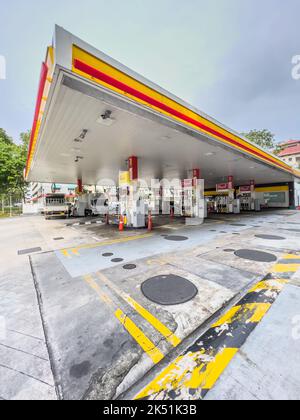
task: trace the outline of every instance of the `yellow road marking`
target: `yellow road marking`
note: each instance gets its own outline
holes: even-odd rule
[[[261,321],[272,305],[268,303],[253,303],[251,304],[247,304],[240,306],[235,306],[230,310],[211,327],[213,328],[218,327],[226,324],[230,324],[236,321],[243,322],[244,318],[246,323],[257,323]],[[249,318],[249,312],[252,315]]]
[[[283,256],[282,259],[300,259],[300,255],[291,254],[287,254]]]
[[[71,258],[71,256],[67,250],[62,250],[61,252],[63,255],[64,256],[67,258]]]
[[[187,398],[187,389],[198,389],[199,395],[192,399],[199,399],[201,395],[201,391],[211,389],[238,351],[238,348],[225,348],[220,353],[213,357],[202,352],[188,353],[183,356],[180,356],[172,363],[133,399],[138,400],[160,394],[159,397],[163,397],[163,393],[179,390],[183,391],[180,397]]]
[[[132,297],[121,290],[110,281],[100,272],[96,273],[102,282],[110,287],[130,305],[134,309],[146,320],[159,332],[167,339],[167,341],[175,347],[179,345],[181,341],[174,333],[159,320],[141,305],[132,298]]]
[[[261,290],[281,291],[288,282],[288,280],[280,279],[276,279],[272,280],[268,280],[257,283],[253,288],[249,290],[249,293],[263,291]]]
[[[118,309],[115,313],[115,315],[120,322],[121,322],[124,327],[140,346],[148,355],[152,360],[156,364],[161,361],[164,357],[163,353],[158,349],[155,345],[137,326],[129,317],[125,315],[121,309]]]
[[[280,264],[276,264],[271,271],[273,272],[271,273],[280,273],[295,272],[300,268],[300,264],[282,264],[278,263]]]
[[[93,244],[81,245],[76,248],[77,250],[84,249],[90,249],[104,246],[109,245],[115,244],[128,242],[146,238],[153,236],[153,234],[147,234],[138,235],[134,236],[126,237],[112,240],[95,243]],[[72,248],[67,248],[70,249],[74,249]]]
[[[85,280],[93,290],[95,290],[99,298],[104,302],[110,306],[113,306],[113,302],[108,295],[104,293],[98,285],[91,276],[85,276],[84,278]]]
[[[164,355],[155,345],[138,327],[128,316],[126,316],[120,308],[114,309],[114,304],[111,298],[106,294],[102,290],[92,277],[89,275],[84,277],[85,280],[89,285],[97,294],[100,299],[101,300],[106,303],[109,307],[113,309],[114,314],[128,332],[148,355],[154,363],[157,363],[163,359]]]

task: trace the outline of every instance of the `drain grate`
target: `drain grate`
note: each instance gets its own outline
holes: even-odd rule
[[[277,260],[276,256],[272,254],[260,251],[245,249],[240,249],[242,250],[235,251],[235,255],[240,258],[252,261],[261,262],[273,262]]]
[[[123,266],[123,269],[128,270],[132,270],[136,269],[137,266],[134,264],[127,264]]]
[[[116,263],[122,262],[125,260],[121,258],[115,258],[111,260],[111,262]]]
[[[56,237],[58,238],[53,238],[54,241],[59,241],[65,239],[62,237]]]
[[[162,305],[173,305],[182,304],[187,302],[193,299],[197,294],[198,290],[194,284],[188,280],[182,277],[171,274],[166,275],[161,275],[153,277],[145,281],[141,286],[142,292],[146,298],[155,303]]]
[[[273,235],[261,234],[263,235],[256,235],[254,236],[261,239],[272,240],[283,240],[287,239],[284,237]]]
[[[188,237],[182,236],[172,235],[168,235],[164,238],[167,240],[172,241],[185,241],[189,239]]]
[[[38,247],[34,248],[33,248],[21,250],[18,251],[18,255],[24,255],[33,253],[42,251],[42,248]]]

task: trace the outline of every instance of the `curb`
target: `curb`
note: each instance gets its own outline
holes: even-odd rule
[[[216,322],[185,351],[171,363],[143,389],[135,396],[134,400],[196,400],[203,399],[214,386],[221,375],[246,341],[252,332],[267,314],[285,286],[296,272],[300,274],[300,252],[292,254],[287,254],[275,264],[270,273],[261,281],[251,288],[245,296]]]

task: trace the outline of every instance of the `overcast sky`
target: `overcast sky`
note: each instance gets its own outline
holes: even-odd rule
[[[47,45],[51,43],[55,22],[99,49],[234,129],[238,131],[266,128],[275,133],[277,140],[300,138],[300,81],[292,79],[292,57],[300,54],[300,0],[104,0],[53,0],[46,2],[35,0],[11,0],[0,3],[0,55],[5,57],[7,65],[7,80],[0,80],[0,126],[17,139],[20,132],[31,128],[33,116],[41,62],[44,58]]]

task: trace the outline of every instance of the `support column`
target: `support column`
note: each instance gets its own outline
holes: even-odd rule
[[[133,181],[138,179],[138,159],[136,156],[132,156],[128,158],[128,168],[130,176],[130,181]]]
[[[82,194],[83,192],[83,186],[82,179],[78,179],[77,182],[78,194]]]

